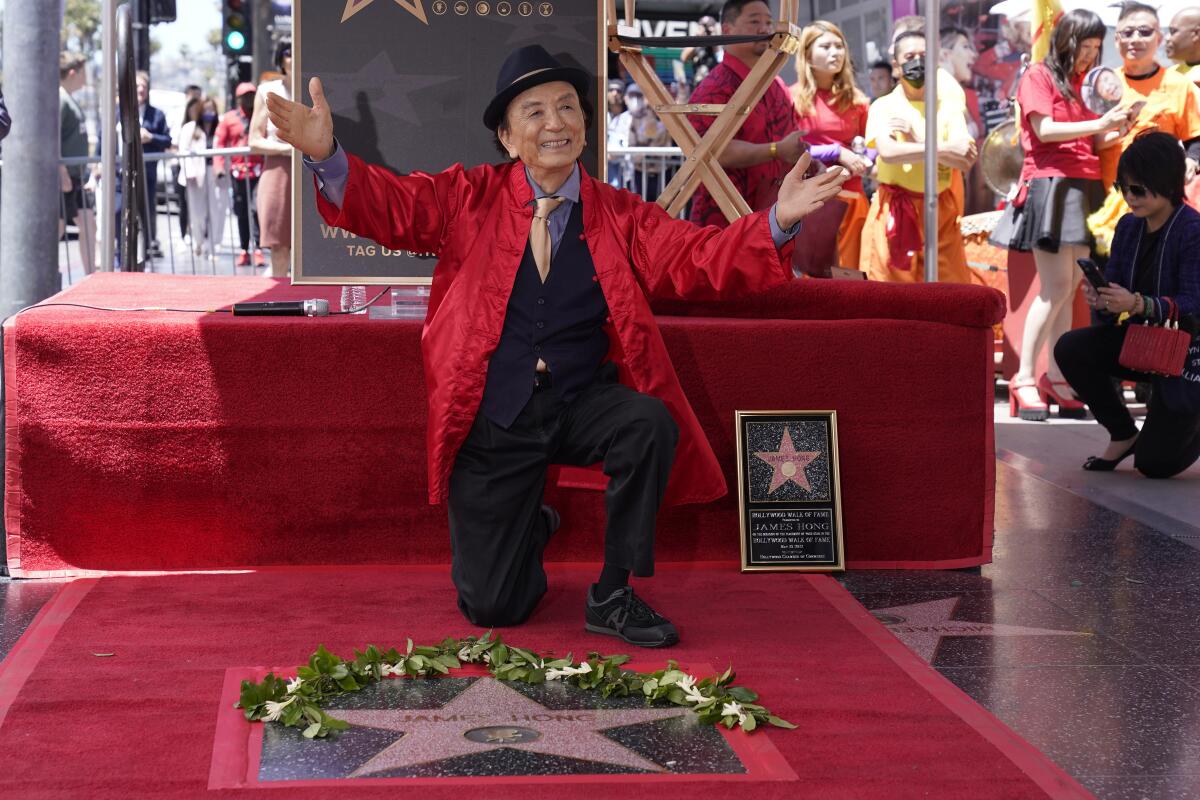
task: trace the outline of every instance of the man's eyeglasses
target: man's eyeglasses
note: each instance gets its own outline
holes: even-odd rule
[[[1139,26],[1120,29],[1117,33],[1123,39],[1133,39],[1135,35],[1143,39],[1153,38],[1159,31],[1156,27],[1148,26]]]
[[[1125,184],[1119,181],[1115,185],[1118,191],[1123,194],[1137,198],[1145,198],[1150,191],[1144,186],[1139,184]]]

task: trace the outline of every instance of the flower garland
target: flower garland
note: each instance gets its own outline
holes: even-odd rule
[[[602,655],[592,651],[584,661],[574,662],[570,654],[563,658],[548,660],[531,651],[507,644],[490,631],[482,637],[448,638],[434,646],[415,646],[410,638],[404,654],[393,648],[383,653],[372,644],[347,662],[320,645],[306,666],[297,667],[297,677],[286,681],[270,672],[261,683],[242,680],[238,704],[249,721],[278,722],[286,726],[302,728],[305,738],[325,738],[331,731],[348,729],[350,724],[331,716],[321,708],[328,699],[355,691],[388,677],[430,678],[445,675],[467,663],[484,663],[494,678],[536,684],[560,680],[585,690],[598,690],[603,697],[643,695],[648,703],[673,704],[691,709],[701,723],[739,727],[748,734],[764,723],[791,729],[796,727],[755,703],[759,696],[748,688],[732,685],[735,675],[730,668],[723,675],[699,679],[678,669],[675,660],[659,671],[643,673],[621,668],[630,658],[626,655]]]

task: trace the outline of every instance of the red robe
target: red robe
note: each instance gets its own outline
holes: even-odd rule
[[[319,211],[326,222],[394,249],[439,254],[421,343],[429,408],[427,447],[430,504],[444,501],[456,455],[478,412],[490,357],[499,340],[509,299],[528,239],[534,198],[521,163],[467,169],[457,164],[440,173],[399,176],[349,155],[350,169],[341,210],[317,193]],[[584,229],[598,280],[609,307],[610,359],[619,365],[622,383],[664,401],[681,432],[664,503],[710,502],[727,491],[721,469],[680,386],[649,304],[649,297],[710,299],[765,290],[791,280],[790,246],[776,250],[765,211],[749,215],[723,229],[695,225],[669,217],[661,207],[581,173],[581,196]]]

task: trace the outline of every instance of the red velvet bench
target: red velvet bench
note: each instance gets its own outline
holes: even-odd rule
[[[417,321],[374,321],[362,316],[272,318],[166,312],[118,313],[52,306],[25,313],[5,324],[7,563],[14,576],[80,574],[89,571],[208,569],[297,564],[448,563],[445,507],[427,505],[424,446],[425,408]],[[1003,316],[1003,296],[992,290],[968,286],[899,286],[805,279],[763,297],[718,304],[664,304],[656,309],[679,378],[725,470],[731,493],[716,503],[667,509],[660,516],[657,549],[659,561],[738,560],[734,410],[837,409],[846,551],[850,567],[951,568],[984,564],[991,558],[994,490],[992,325]],[[99,273],[51,300],[115,307],[217,308],[239,301],[337,297],[338,287],[291,286],[268,279]],[[567,472],[546,498],[563,512],[564,525],[546,553],[554,561],[593,561],[601,558],[603,496],[597,491],[567,487]]]

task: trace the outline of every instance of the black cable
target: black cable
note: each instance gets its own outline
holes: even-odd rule
[[[387,292],[393,288],[391,286],[387,286],[374,297],[367,301],[365,305],[354,307],[348,310],[342,311],[331,311],[328,315],[341,315],[357,313],[371,306]]]

